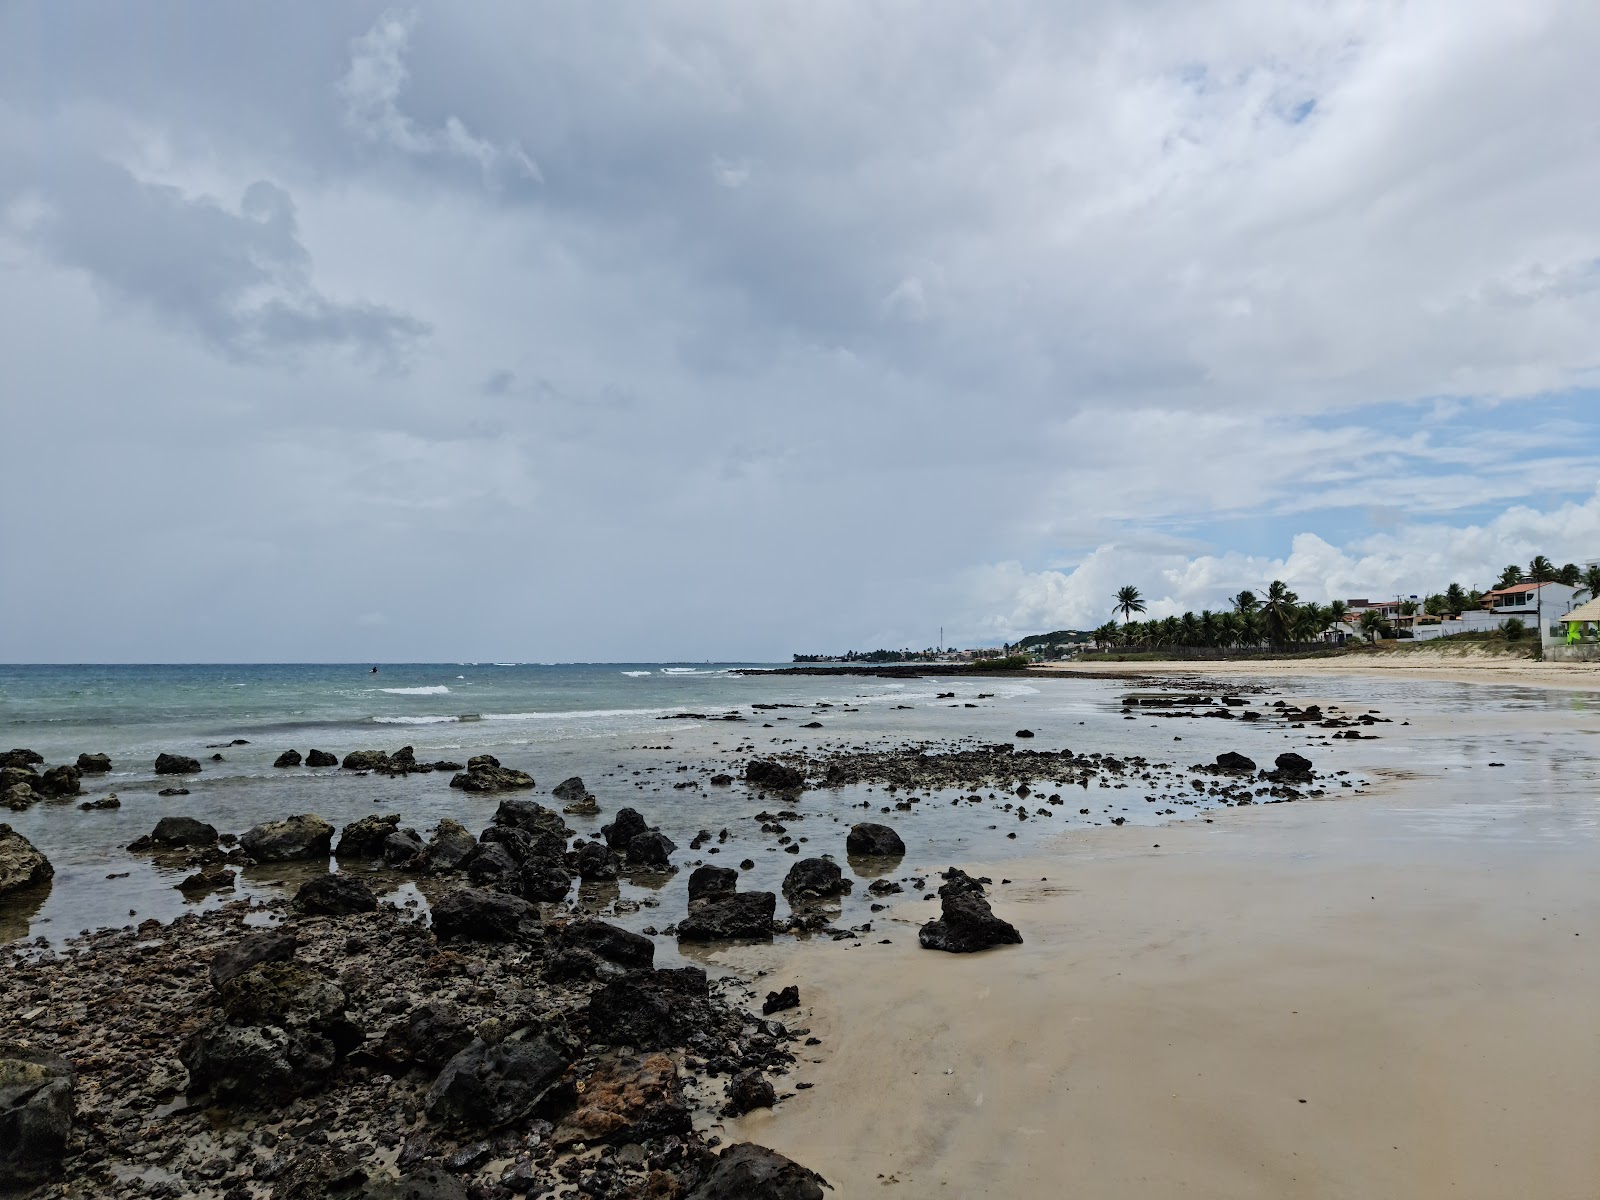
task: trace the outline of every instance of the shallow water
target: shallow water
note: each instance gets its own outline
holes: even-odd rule
[[[446,815],[478,832],[489,822],[498,800],[452,791],[445,773],[395,778],[270,765],[281,750],[415,747],[419,761],[489,752],[536,776],[538,799],[567,775],[581,775],[601,802],[602,816],[568,820],[584,836],[629,804],[678,842],[677,864],[756,862],[740,886],[776,889],[793,860],[750,818],[781,803],[743,788],[708,788],[703,774],[739,770],[751,757],[776,749],[895,745],[916,740],[996,742],[1028,727],[1038,735],[1018,747],[1136,756],[1182,768],[1235,748],[1264,764],[1290,748],[1356,780],[1405,773],[1456,781],[1481,801],[1437,834],[1479,838],[1497,833],[1496,805],[1518,806],[1517,836],[1564,839],[1598,820],[1597,694],[1362,678],[1270,681],[1273,695],[1380,711],[1394,723],[1377,726],[1375,740],[1330,741],[1319,731],[1209,719],[1125,718],[1126,681],[1075,678],[878,680],[860,677],[737,676],[724,667],[645,664],[498,667],[451,664],[383,668],[376,678],[364,667],[29,667],[0,669],[0,743],[32,747],[54,764],[88,750],[110,753],[117,770],[84,779],[86,796],[5,816],[56,865],[53,885],[0,901],[0,941],[42,936],[57,942],[86,928],[123,925],[247,895],[278,898],[323,865],[253,868],[241,873],[240,889],[189,902],[173,887],[190,869],[122,849],[165,815],[192,815],[235,834],[262,820],[313,811],[339,827],[371,812],[395,812],[424,833]],[[792,807],[806,818],[788,825],[803,853],[843,856],[844,829],[870,815],[897,826],[909,847],[899,878],[915,866],[1005,859],[1036,850],[1063,829],[1125,817],[1127,834],[1208,808],[1180,778],[1160,784],[1060,789],[1066,800],[1048,819],[1016,820],[996,797],[980,806],[950,803],[958,793],[922,793],[910,812],[879,812],[892,801],[880,787],[809,791]],[[635,928],[667,925],[684,911],[680,876],[641,876],[584,895],[585,903]],[[888,865],[858,862],[840,922],[856,925],[872,916],[864,883]],[[198,776],[156,777],[150,765],[162,750],[199,756],[205,768]],[[687,848],[697,829],[731,831],[716,855]],[[427,892],[381,872],[373,881],[423,907]],[[80,812],[77,802],[116,791],[121,810]],[[719,713],[737,709],[745,721],[662,719],[675,712]],[[251,744],[212,751],[207,745],[239,737]],[[190,796],[158,797],[166,785],[187,786]],[[802,704],[798,709],[754,711],[756,704]],[[695,777],[702,786],[678,791],[672,784]]]

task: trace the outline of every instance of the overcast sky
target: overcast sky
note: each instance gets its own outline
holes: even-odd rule
[[[1600,559],[1600,5],[1577,0],[998,2],[608,3],[121,5],[16,0],[0,6],[0,562],[0,659],[13,661],[774,659],[795,651],[979,642],[1106,621],[1117,585],[1138,584],[1159,616],[1284,577],[1306,597],[1391,595],[1488,582],[1507,561]]]

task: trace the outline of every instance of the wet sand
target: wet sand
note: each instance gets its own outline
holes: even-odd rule
[[[1506,775],[1504,785],[1462,787],[1447,778],[1398,781],[1363,800],[1225,811],[1210,825],[1072,831],[1045,856],[1003,867],[1016,884],[990,887],[996,912],[1022,929],[1026,945],[964,957],[919,950],[914,932],[936,904],[907,900],[858,947],[831,943],[730,953],[729,962],[771,969],[770,987],[798,982],[808,1008],[793,1016],[824,1041],[796,1077],[817,1085],[733,1130],[817,1167],[846,1198],[892,1191],[909,1196],[1478,1197],[1591,1198],[1600,1193],[1600,906],[1594,788],[1507,805],[1495,793],[1520,786]]]

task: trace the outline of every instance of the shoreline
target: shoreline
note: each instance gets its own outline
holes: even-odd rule
[[[1600,664],[1543,662],[1486,655],[1425,655],[1421,651],[1386,658],[1345,656],[1324,658],[1114,662],[1106,661],[1035,665],[1027,672],[1033,677],[1053,676],[1109,679],[1157,676],[1256,676],[1267,678],[1346,676],[1392,678],[1409,676],[1433,681],[1478,684],[1526,685],[1571,690],[1600,690]]]

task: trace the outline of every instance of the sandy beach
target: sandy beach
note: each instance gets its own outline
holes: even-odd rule
[[[843,950],[832,944],[741,952],[739,965],[772,970],[773,987],[797,981],[809,1004],[806,1021],[829,1049],[801,1071],[814,1086],[774,1111],[744,1118],[737,1132],[819,1167],[845,1198],[893,1191],[914,1196],[1475,1197],[1594,1197],[1600,1184],[1600,896],[1592,772],[1567,799],[1501,803],[1494,788],[1459,788],[1448,778],[1394,778],[1359,800],[1237,810],[1163,830],[1076,830],[1030,862],[993,869],[995,910],[1024,930],[1027,944],[960,958],[919,950],[914,931],[934,905],[905,901],[878,928],[894,945]],[[1526,797],[1525,781],[1503,776],[1509,795]]]

